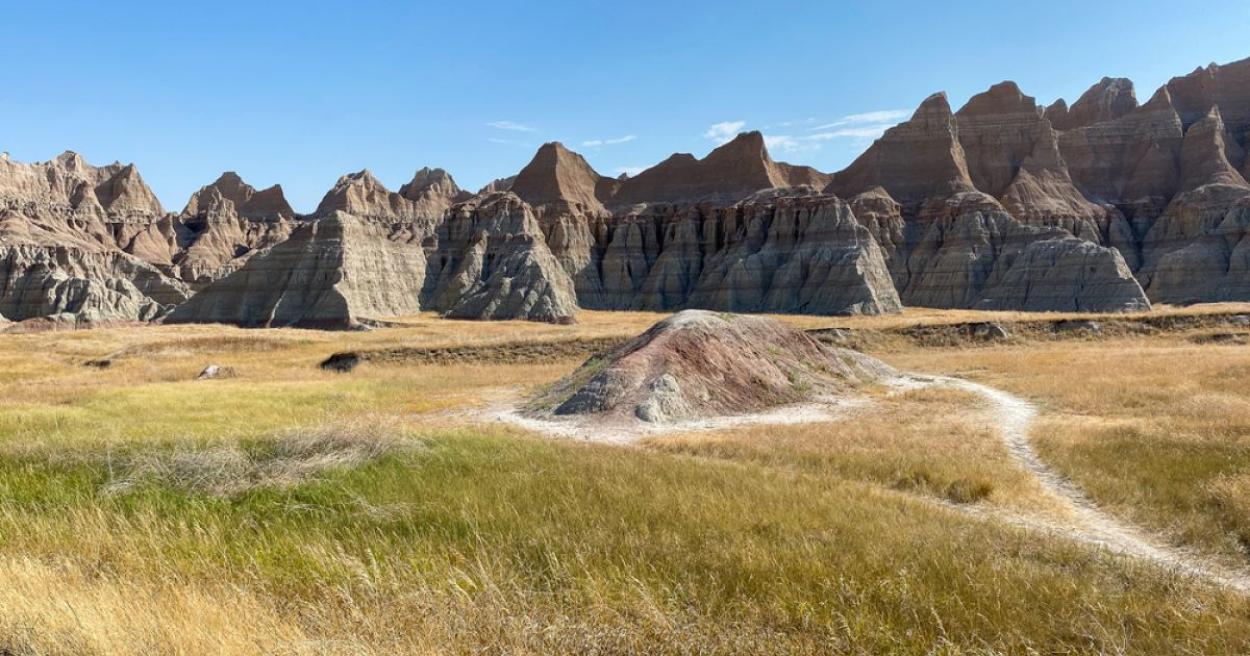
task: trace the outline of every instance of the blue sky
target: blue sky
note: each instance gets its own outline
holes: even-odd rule
[[[96,163],[133,160],[168,209],[180,209],[192,191],[230,168],[258,187],[280,182],[298,211],[310,211],[339,175],[366,167],[395,189],[423,165],[442,166],[470,189],[520,169],[543,141],[562,140],[607,175],[650,165],[677,151],[702,155],[737,129],[761,129],[771,140],[774,157],[831,171],[847,165],[885,125],[907,114],[929,93],[945,89],[956,106],[997,81],[1012,79],[1045,104],[1061,96],[1072,100],[1104,75],[1133,77],[1142,100],[1167,79],[1206,64],[1250,57],[1250,4],[1243,0],[1194,3],[1105,0],[1035,4],[1011,2],[656,1],[496,2],[233,2],[23,2],[0,0],[0,149],[23,161],[47,160],[68,148]]]

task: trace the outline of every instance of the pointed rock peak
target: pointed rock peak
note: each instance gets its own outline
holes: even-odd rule
[[[212,186],[220,188],[242,187],[247,185],[238,173],[231,171],[224,171],[212,184]]]
[[[656,167],[666,165],[688,164],[697,162],[698,160],[692,153],[674,153],[664,160]]]
[[[827,191],[848,199],[877,186],[883,186],[898,202],[913,205],[930,198],[942,198],[973,190],[965,153],[958,137],[959,132],[945,92],[928,97],[909,121],[891,128],[848,168],[834,175]]]
[[[400,188],[400,194],[407,198],[415,200],[425,194],[433,193],[453,196],[460,192],[460,189],[448,172],[440,168],[423,167],[415,173],[412,179]]]
[[[76,152],[71,150],[67,150],[55,158],[54,162],[61,167],[69,171],[82,171],[89,167],[84,158]]]
[[[1225,128],[1220,108],[1217,106],[1212,106],[1204,118],[1189,129],[1196,130],[1214,132],[1222,132]]]
[[[510,190],[517,176],[508,176],[510,177],[499,178],[494,180],[480,189],[477,195],[483,195]]]
[[[1014,81],[1005,81],[993,86],[988,90],[980,94],[973,96],[965,106],[959,110],[958,115],[962,117],[1021,112],[1036,112],[1037,107],[1035,99],[1024,94]]]
[[[1151,111],[1168,110],[1175,111],[1172,94],[1168,86],[1163,86],[1158,89],[1147,102],[1142,106],[1142,110]]]
[[[344,176],[339,180],[342,182],[360,182],[365,184],[382,186],[380,182],[376,178],[369,169],[366,168],[354,173],[350,173]]]
[[[1232,163],[1241,159],[1242,153],[1238,143],[1228,135],[1219,107],[1212,107],[1203,118],[1191,126],[1184,136],[1181,154],[1182,191],[1190,191],[1206,185],[1217,184],[1248,187],[1245,179]]]
[[[412,211],[418,216],[439,217],[456,202],[467,200],[471,195],[461,190],[449,173],[440,168],[423,167],[415,173],[411,181],[400,188],[399,195],[412,203]]]
[[[276,184],[263,190],[256,192],[245,202],[240,210],[241,215],[253,218],[295,218],[295,212],[285,197],[282,187]]]
[[[911,120],[913,121],[936,117],[940,118],[953,116],[952,109],[945,91],[932,94],[924,100],[913,115]]]
[[[539,148],[531,162],[516,176],[510,190],[531,205],[566,204],[575,209],[590,210],[601,210],[603,202],[610,196],[609,179],[597,173],[581,155],[568,149],[558,142],[550,142]]]
[[[1138,103],[1133,82],[1126,78],[1118,78],[1104,77],[1101,81],[1091,87],[1071,107],[1065,116],[1050,117],[1055,128],[1061,130],[1070,130],[1120,118],[1138,108]]]
[[[97,185],[95,192],[102,206],[112,213],[132,213],[161,214],[163,211],[153,192],[146,185],[134,164],[127,164],[105,181]]]
[[[713,150],[705,159],[705,161],[718,161],[722,159],[753,160],[768,163],[772,161],[769,155],[765,139],[760,131],[750,131],[738,134],[735,138]]]

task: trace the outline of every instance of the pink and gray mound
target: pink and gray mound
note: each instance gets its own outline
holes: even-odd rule
[[[665,319],[634,340],[603,356],[591,359],[534,404],[557,415],[592,415],[607,419],[637,419],[653,423],[684,421],[757,412],[781,405],[838,398],[861,385],[892,376],[892,370],[882,362],[850,350],[826,346],[799,330],[771,318],[688,310]]]

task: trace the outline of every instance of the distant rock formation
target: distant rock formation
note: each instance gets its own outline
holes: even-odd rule
[[[160,248],[147,248],[147,260],[168,269],[181,279],[198,286],[209,283],[239,268],[256,252],[280,243],[289,237],[296,223],[295,214],[278,185],[259,191],[247,184],[235,172],[225,172],[216,181],[193,194],[183,211],[175,220],[167,255],[158,255]]]
[[[595,224],[596,246],[591,258],[595,284],[578,292],[583,306],[590,308],[668,311],[691,308],[744,312],[798,313],[831,315],[892,313],[902,309],[882,252],[869,231],[857,221],[846,204],[834,197],[784,197],[771,202],[746,202],[728,206],[700,205],[659,205],[641,213],[609,218]]]
[[[425,258],[420,246],[391,241],[379,225],[337,210],[326,217],[299,225],[285,242],[256,255],[235,272],[207,286],[165,318],[167,323],[224,323],[250,327],[298,327],[332,329],[350,329],[374,319],[417,314],[421,309],[419,300],[425,277]]]
[[[449,317],[476,319],[521,319],[565,323],[574,321],[578,308],[573,282],[549,249],[531,208],[511,192],[503,192],[485,196],[454,207],[438,231],[438,248],[434,255],[438,269],[428,305]]]
[[[958,137],[958,127],[945,93],[938,93],[926,99],[910,120],[890,129],[850,166],[834,176],[826,191],[847,199],[879,187],[883,189],[895,200],[905,205],[914,206],[932,198],[943,198],[974,189],[963,148]]]
[[[910,119],[888,130],[847,168],[833,175],[772,160],[762,133],[745,132],[701,158],[679,153],[636,175],[609,179],[560,143],[544,144],[525,168],[470,195],[443,170],[424,168],[394,193],[366,170],[340,178],[311,216],[297,217],[276,186],[259,192],[230,172],[194,194],[181,214],[166,214],[133,165],[90,166],[73,152],[41,165],[0,161],[0,299],[0,313],[14,319],[67,312],[112,319],[149,319],[162,316],[196,289],[203,290],[176,315],[248,325],[350,325],[419,310],[483,319],[570,320],[578,308],[668,310],[699,308],[726,311],[828,314],[895,312],[904,305],[1049,311],[1118,311],[1148,308],[1151,301],[1173,303],[1250,299],[1250,60],[1199,68],[1162,86],[1142,105],[1128,79],[1104,77],[1070,106],[1062,99],[1044,108],[1011,81],[996,84],[955,112],[941,92],[926,98]]]
[[[640,204],[709,202],[730,203],[742,200],[759,191],[805,185],[820,188],[828,184],[829,176],[808,167],[790,165],[773,161],[768,153],[763,135],[758,132],[747,132],[714,150],[701,160],[687,154],[676,154],[657,165],[621,182],[620,187],[607,203],[618,209]]]
[[[68,152],[49,162],[25,165],[0,157],[0,314],[14,321],[53,315],[67,315],[80,323],[103,321],[141,321],[155,319],[191,295],[188,287],[122,249],[163,218],[164,211],[133,165],[92,166],[76,153]]]
[[[1057,130],[1065,131],[1117,119],[1137,109],[1138,103],[1133,82],[1129,79],[1104,77],[1101,81],[1090,88],[1069,108],[1062,98],[1046,109],[1045,116]]]
[[[393,225],[339,211],[302,223],[285,242],[257,254],[237,271],[209,285],[168,315],[166,323],[224,323],[250,327],[289,327],[344,329],[379,323],[388,318],[434,310],[453,318],[486,319],[522,319],[557,322],[573,321],[577,311],[571,280],[551,255],[529,207],[506,192],[456,206],[445,221],[431,220],[407,224],[399,230]]]

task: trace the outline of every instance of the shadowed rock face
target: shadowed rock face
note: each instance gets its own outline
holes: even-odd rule
[[[295,214],[278,185],[259,191],[246,183],[234,172],[225,172],[213,183],[194,193],[181,214],[173,220],[173,238],[167,255],[159,252],[160,236],[152,237],[147,259],[166,267],[179,278],[197,286],[202,286],[222,277],[239,268],[257,251],[276,245],[288,238],[296,224]]]
[[[822,314],[874,314],[901,310],[882,251],[866,228],[857,222],[845,202],[826,196],[780,198],[772,202],[747,202],[725,207],[703,205],[650,207],[646,213],[609,218],[594,225],[597,248],[590,267],[594,274],[587,289],[578,288],[582,304],[588,308],[668,311],[691,307],[726,311]]]
[[[1151,305],[1118,251],[1075,238],[1062,229],[1027,226],[1015,220],[1002,206],[986,195],[972,192],[943,201],[933,201],[922,209],[917,221],[926,227],[906,256],[906,272],[895,276],[904,304],[930,307],[1044,311],[1126,311],[1148,309]],[[1082,270],[1068,270],[1078,264]]]
[[[557,385],[551,396],[556,415],[591,415],[608,418],[636,418],[649,423],[665,423],[755,412],[784,404],[845,396],[859,386],[889,377],[893,372],[883,363],[853,351],[824,346],[801,331],[773,319],[686,310],[660,322],[639,337],[600,358],[594,359]]]
[[[451,318],[492,319],[523,319],[552,322],[573,322],[579,306],[572,281],[548,248],[530,207],[509,191],[486,196],[455,207],[438,230],[437,261],[439,272],[433,284],[430,306]]]

